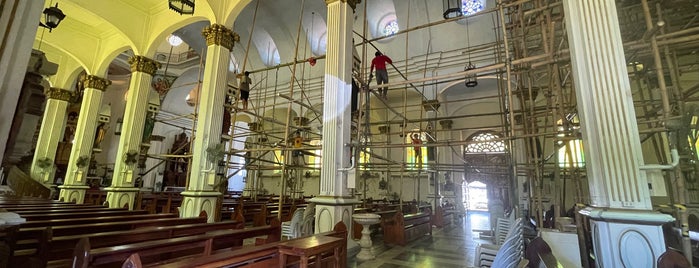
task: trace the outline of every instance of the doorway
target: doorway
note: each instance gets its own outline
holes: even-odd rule
[[[462,190],[463,194],[463,203],[465,208],[470,211],[488,211],[488,207],[487,188],[486,184],[479,181],[474,181],[474,182],[463,184]]]

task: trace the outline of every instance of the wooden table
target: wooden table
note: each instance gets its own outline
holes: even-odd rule
[[[296,256],[300,257],[300,267],[308,267],[308,261],[311,256],[316,256],[316,267],[321,267],[322,259],[322,254],[332,250],[334,262],[332,263],[339,264],[340,260],[340,250],[345,242],[345,240],[341,238],[325,236],[314,236],[302,239],[293,240],[279,245],[279,267],[281,268],[286,267],[287,256]],[[337,264],[333,266],[338,268]]]

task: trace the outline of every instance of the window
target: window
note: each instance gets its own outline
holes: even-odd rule
[[[320,168],[322,165],[322,149],[318,149],[313,151],[314,153],[313,155],[309,155],[308,160],[309,165],[314,168]],[[322,140],[318,139],[314,140],[311,140],[310,143],[311,146],[321,146],[322,144]]]
[[[572,140],[568,140],[567,144],[561,146],[558,150],[559,167],[564,168],[580,168],[585,166],[585,161],[584,157],[582,144],[582,140],[578,139],[574,139]],[[559,141],[559,144],[564,144],[564,141]]]
[[[558,141],[556,142],[559,147],[558,152],[558,165],[562,168],[580,168],[585,166],[585,161],[582,140],[578,136],[578,131],[580,128],[580,123],[577,114],[568,114],[565,119],[559,119],[557,122],[557,129],[558,133],[557,135]]]
[[[396,34],[399,30],[399,28],[398,24],[396,20],[393,20],[389,22],[384,26],[383,33],[386,36],[388,36]]]
[[[467,16],[475,14],[483,10],[484,8],[484,4],[482,0],[462,0],[462,12],[464,16]]]
[[[476,134],[471,137],[469,141],[477,142],[466,145],[465,152],[470,153],[497,152],[505,152],[505,142],[501,141],[499,136],[491,132],[482,132]]]
[[[272,160],[274,163],[275,168],[274,173],[277,174],[281,173],[281,168],[284,163],[284,152],[281,150],[275,150],[274,153],[274,159]]]
[[[408,163],[408,168],[413,170],[422,169],[426,169],[428,157],[427,156],[427,147],[421,146],[411,146],[407,149],[406,160],[407,165]],[[406,144],[414,144],[413,139],[414,135],[417,135],[417,139],[419,140],[419,144],[424,144],[426,140],[426,133],[422,132],[410,132],[406,137]],[[415,148],[419,148],[420,155],[418,159]]]

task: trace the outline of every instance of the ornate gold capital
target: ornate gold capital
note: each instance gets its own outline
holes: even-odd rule
[[[214,24],[207,27],[202,31],[202,35],[206,38],[207,46],[213,45],[217,45],[222,46],[228,49],[228,50],[232,50],[235,41],[239,41],[239,36],[231,31],[232,30],[223,25],[219,24]]]
[[[134,56],[130,58],[128,62],[130,65],[131,72],[143,72],[148,74],[152,76],[162,66],[159,62],[143,56]]]
[[[361,3],[361,0],[325,0],[326,4],[327,5],[328,5],[335,2],[341,2],[349,4],[352,8],[354,10],[356,10],[356,6]]]
[[[442,127],[444,129],[452,129],[453,121],[451,120],[443,120],[439,121],[439,123]]]
[[[110,80],[95,76],[91,75],[86,75],[83,80],[82,83],[83,81],[84,88],[90,88],[97,89],[102,91],[106,91],[107,86],[111,85],[112,82]]]
[[[53,99],[60,100],[68,102],[72,101],[75,95],[74,92],[70,91],[64,89],[51,87],[51,88],[47,89],[45,93],[46,97],[50,99]]]

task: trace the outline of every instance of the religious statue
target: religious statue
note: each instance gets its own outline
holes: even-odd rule
[[[152,134],[154,128],[155,120],[155,113],[151,112],[148,112],[146,117],[145,119],[143,132],[142,139],[142,143],[148,143],[150,142],[150,138]]]
[[[103,140],[104,140],[108,127],[108,123],[104,122],[100,122],[96,130],[93,148],[98,149],[100,149],[100,145]]]

